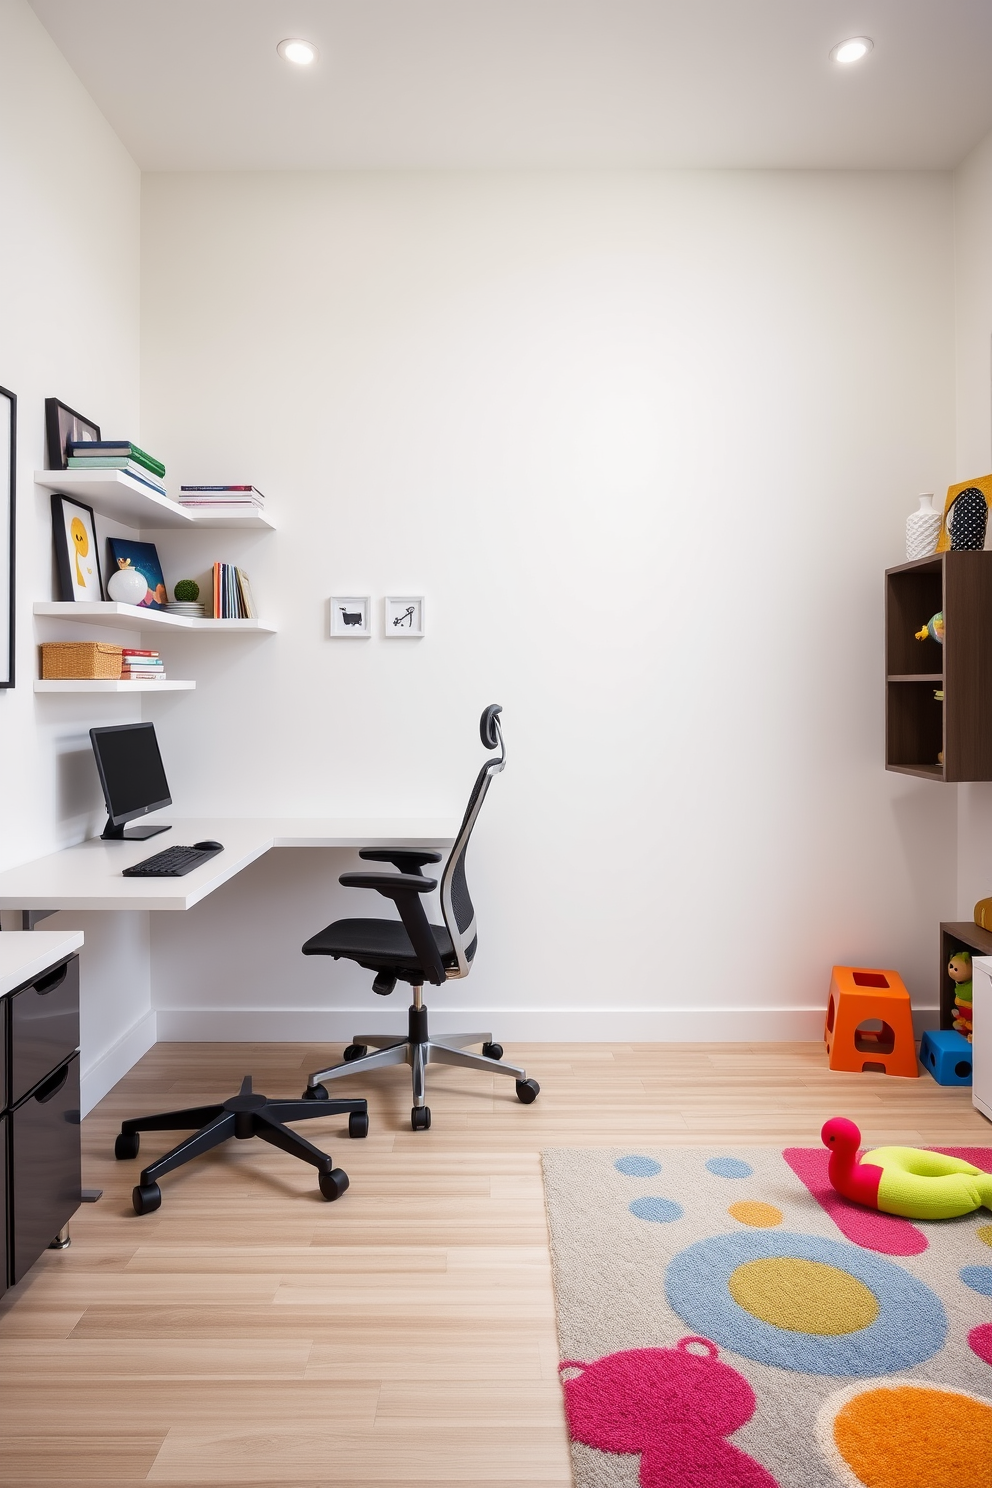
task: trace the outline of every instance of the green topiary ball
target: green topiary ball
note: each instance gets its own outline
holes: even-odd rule
[[[200,593],[199,585],[192,579],[182,579],[175,585],[174,594],[176,601],[182,603],[192,603],[197,601]]]

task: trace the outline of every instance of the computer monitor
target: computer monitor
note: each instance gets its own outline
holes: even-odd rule
[[[90,736],[108,813],[108,822],[101,836],[107,840],[143,840],[168,829],[170,824],[146,824],[126,832],[123,824],[172,803],[153,723],[138,723],[90,729]]]

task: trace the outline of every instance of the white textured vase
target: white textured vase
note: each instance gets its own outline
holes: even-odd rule
[[[111,599],[116,602],[137,605],[141,604],[147,592],[146,580],[140,572],[130,567],[126,567],[117,570],[108,580],[107,591]]]
[[[935,550],[939,535],[941,523],[941,514],[932,507],[933,493],[919,495],[919,509],[908,516],[906,520],[906,559],[913,560],[931,555]]]

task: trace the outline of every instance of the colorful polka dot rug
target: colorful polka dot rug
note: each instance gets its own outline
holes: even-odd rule
[[[828,1153],[822,1148],[629,1149],[547,1151],[542,1156],[550,1228],[563,1388],[576,1488],[992,1488],[992,1214],[983,1208],[962,1218],[924,1223],[861,1208],[835,1194],[827,1180]],[[943,1149],[986,1171],[992,1172],[992,1149]]]

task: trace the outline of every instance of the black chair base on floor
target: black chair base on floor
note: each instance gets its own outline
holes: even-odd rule
[[[162,1205],[158,1178],[231,1138],[246,1139],[255,1136],[316,1167],[321,1195],[329,1201],[339,1198],[350,1185],[346,1172],[333,1166],[332,1158],[283,1124],[348,1112],[350,1138],[365,1138],[369,1128],[366,1099],[345,1099],[322,1102],[317,1108],[311,1100],[272,1100],[252,1090],[252,1076],[245,1076],[239,1094],[223,1103],[124,1120],[115,1144],[115,1157],[120,1160],[136,1158],[142,1131],[166,1131],[199,1128],[196,1132],[144,1169],[131,1197],[137,1215],[152,1213]]]

